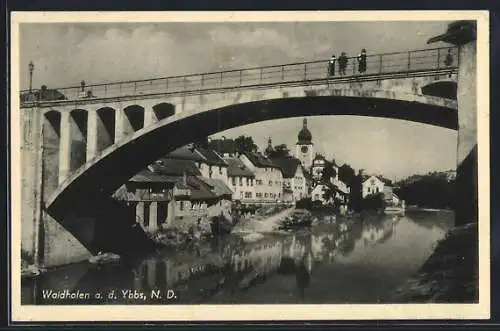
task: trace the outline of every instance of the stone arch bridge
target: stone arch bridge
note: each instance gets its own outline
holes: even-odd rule
[[[223,130],[260,121],[301,116],[346,115],[381,117],[418,122],[458,130],[457,100],[422,94],[422,89],[443,81],[456,82],[458,66],[443,67],[445,49],[426,50],[375,55],[368,57],[368,70],[363,73],[356,72],[354,59],[350,59],[347,74],[343,76],[328,76],[326,61],[313,62],[139,81],[56,89],[65,96],[60,100],[43,100],[43,93],[36,94],[38,99],[28,98],[21,103],[23,141],[22,148],[22,193],[23,197],[22,226],[23,249],[34,252],[35,256],[43,256],[45,265],[61,264],[76,260],[98,249],[92,244],[96,231],[96,210],[124,182],[154,160],[178,147]],[[57,248],[54,242],[66,243]]]

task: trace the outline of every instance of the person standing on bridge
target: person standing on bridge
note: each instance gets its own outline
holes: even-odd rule
[[[341,55],[338,60],[339,64],[339,71],[340,75],[346,75],[346,69],[348,60],[345,52],[342,52]]]
[[[367,66],[366,60],[367,62],[366,50],[363,48],[361,52],[358,56],[358,69],[359,73],[363,73],[366,72]]]
[[[336,59],[335,55],[332,55],[329,61],[329,76],[335,76],[335,71]]]
[[[453,63],[453,57],[451,53],[451,47],[449,50],[448,48],[448,52],[445,59],[444,63],[446,67],[451,67],[451,66]],[[452,73],[451,69],[449,73],[449,78],[451,78]]]

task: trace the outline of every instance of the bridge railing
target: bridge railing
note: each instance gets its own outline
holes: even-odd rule
[[[220,89],[310,81],[343,79],[351,77],[384,75],[437,70],[456,69],[458,62],[458,52],[456,47],[447,47],[411,51],[368,55],[366,61],[366,71],[360,74],[357,57],[349,57],[344,75],[340,75],[338,63],[338,58],[335,67],[335,76],[330,76],[328,71],[329,65],[328,60],[306,62],[217,72],[158,78],[145,80],[130,81],[80,86],[67,87],[45,90],[21,91],[21,104],[27,104],[37,102],[60,100],[84,100],[90,98],[108,98],[154,94],[175,93]],[[453,60],[450,65],[445,64],[445,60],[450,50]]]

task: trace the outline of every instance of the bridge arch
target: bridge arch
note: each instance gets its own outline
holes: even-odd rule
[[[71,139],[70,152],[70,166],[69,170],[70,172],[74,171],[84,164],[85,164],[87,160],[86,153],[88,125],[88,114],[87,110],[83,109],[74,109],[70,111],[70,135]]]
[[[144,127],[145,111],[144,107],[139,105],[133,104],[123,108],[121,120],[122,120],[121,132],[122,136],[128,135],[141,129]]]
[[[51,110],[44,113],[42,128],[43,132],[43,159],[42,161],[44,165],[43,170],[43,183],[46,193],[50,194],[57,189],[59,179],[59,162],[60,154],[61,132],[61,113],[55,110]]]
[[[114,144],[116,135],[115,131],[116,125],[116,110],[111,107],[103,107],[96,110],[97,120],[96,132],[97,144],[97,152],[99,152]]]
[[[457,129],[457,116],[456,103],[438,98],[389,91],[317,88],[300,89],[299,88],[267,90],[244,94],[236,91],[220,100],[214,100],[206,103],[198,102],[189,103],[189,108],[185,106],[182,111],[135,132],[105,150],[95,159],[88,162],[68,178],[45,203],[49,210],[55,210],[69,201],[78,201],[84,196],[110,195],[124,182],[147,165],[176,148],[218,132],[247,124],[274,119],[326,115],[348,115],[391,118],[433,125],[455,130]]]
[[[175,115],[176,110],[174,105],[171,103],[166,102],[163,102],[153,105],[152,110],[154,114],[155,118],[155,119],[159,121],[164,119],[165,118]]]

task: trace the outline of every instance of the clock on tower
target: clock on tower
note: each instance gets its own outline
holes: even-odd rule
[[[296,144],[296,157],[300,160],[302,164],[305,168],[309,168],[312,164],[313,154],[313,148],[312,137],[311,133],[307,127],[307,119],[303,119],[303,125],[302,129],[298,135],[298,140]]]

